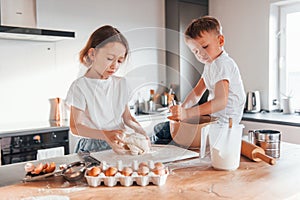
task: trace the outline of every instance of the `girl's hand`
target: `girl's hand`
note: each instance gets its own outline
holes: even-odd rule
[[[174,120],[181,121],[187,118],[187,110],[185,109],[180,105],[174,105],[176,106],[172,106],[170,107],[170,111],[172,115],[172,116],[169,117]]]
[[[122,142],[123,134],[123,130],[113,130],[109,131],[105,130],[104,132],[106,139],[107,142],[110,143],[118,143]]]
[[[111,131],[104,131],[104,132],[106,139],[107,142],[117,154],[125,154],[127,150],[124,147],[124,141],[122,140],[123,136],[123,130],[113,130]]]

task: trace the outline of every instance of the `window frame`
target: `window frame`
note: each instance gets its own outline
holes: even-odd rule
[[[287,42],[286,33],[286,16],[291,13],[298,12],[300,12],[300,2],[295,2],[297,3],[293,3],[279,6],[279,29],[278,36],[279,34],[278,63],[279,67],[278,71],[279,83],[278,94],[279,92],[279,97],[286,97],[286,95],[289,95],[288,86],[288,77],[287,73],[286,56],[286,46]]]

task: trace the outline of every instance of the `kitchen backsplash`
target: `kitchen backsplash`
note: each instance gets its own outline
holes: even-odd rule
[[[29,121],[43,121],[49,119],[50,106],[49,99],[65,93],[65,86],[63,77],[57,74],[63,73],[56,67],[55,50],[55,43],[34,42],[7,40],[0,40],[1,63],[0,64],[0,75],[1,85],[0,83],[1,98],[0,111],[1,109],[0,119],[1,123],[5,123]]]

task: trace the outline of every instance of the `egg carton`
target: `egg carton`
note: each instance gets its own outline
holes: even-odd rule
[[[152,161],[148,161],[148,166],[150,170],[150,172],[146,175],[139,175],[137,172],[139,164],[141,164],[136,161],[132,161],[134,162],[129,166],[123,166],[122,161],[118,161],[116,166],[115,166],[118,170],[118,172],[113,176],[106,176],[103,171],[104,171],[109,167],[104,160],[102,162],[100,166],[100,167],[102,171],[97,177],[87,175],[88,170],[86,170],[85,175],[85,177],[89,186],[93,187],[97,187],[103,185],[110,187],[116,186],[118,182],[119,183],[123,186],[127,186],[125,187],[131,186],[135,183],[140,186],[146,186],[150,184],[151,183],[155,185],[160,186],[165,184],[168,176],[169,175],[169,171],[167,167],[165,167],[165,174],[161,175],[158,175],[151,171],[154,167],[154,162]],[[132,167],[133,171],[133,172],[130,176],[126,176],[120,173],[122,172],[123,167]]]

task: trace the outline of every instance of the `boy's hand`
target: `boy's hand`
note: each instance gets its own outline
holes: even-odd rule
[[[180,105],[174,105],[176,106],[172,106],[170,107],[170,111],[172,115],[172,116],[169,117],[174,120],[181,121],[187,118],[187,113],[186,109],[185,109]]]

